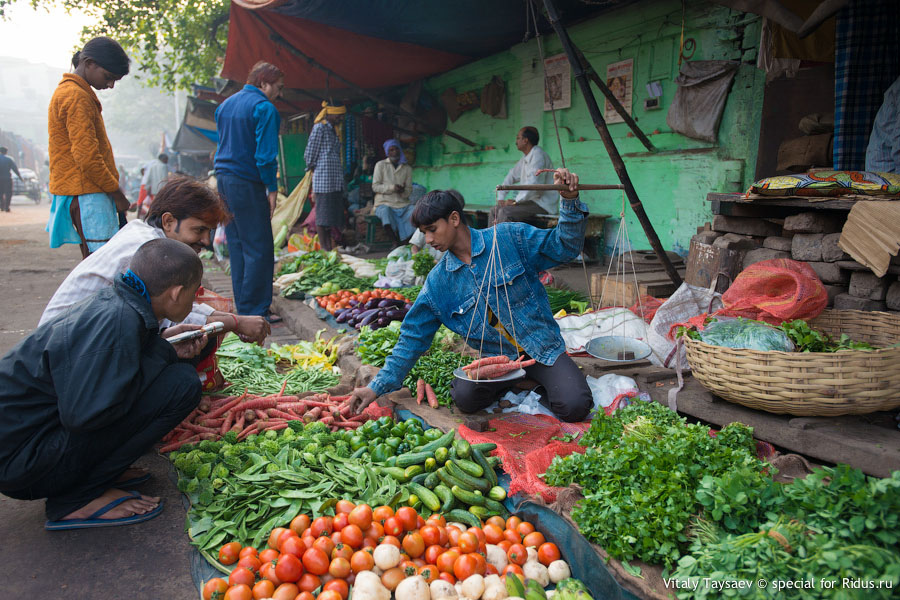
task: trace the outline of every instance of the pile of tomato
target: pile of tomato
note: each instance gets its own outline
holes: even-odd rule
[[[395,511],[389,506],[372,507],[341,499],[335,507],[336,515],[313,518],[302,514],[293,519],[287,528],[274,528],[268,539],[267,548],[261,551],[249,546],[242,548],[238,542],[227,543],[220,549],[218,559],[223,565],[235,565],[227,579],[214,578],[205,583],[203,600],[245,600],[269,598],[276,600],[346,600],[357,573],[373,569],[375,565],[373,554],[378,544],[392,544],[400,550],[402,560],[398,566],[384,571],[381,577],[383,584],[392,592],[406,576],[420,575],[429,583],[440,578],[452,584],[475,574],[517,575],[524,580],[522,566],[528,558],[527,547],[537,548],[539,562],[546,565],[561,558],[558,546],[546,541],[533,525],[513,515],[506,520],[498,516],[490,517],[482,527],[470,527],[464,531],[447,523],[443,516],[435,514],[424,520],[412,507],[404,506]],[[507,553],[510,562],[500,574],[485,558],[487,544],[495,544]]]
[[[394,299],[408,302],[408,300],[402,295],[389,289],[376,289],[357,293],[351,290],[344,290],[325,296],[316,297],[319,306],[327,310],[330,314],[334,314],[338,310],[352,306],[350,301],[353,300],[360,304],[364,304],[369,300],[373,298],[386,299]]]

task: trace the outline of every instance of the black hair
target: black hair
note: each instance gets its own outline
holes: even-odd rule
[[[0,147],[0,154],[4,154],[3,155],[7,154],[8,150],[6,147]]]
[[[162,228],[162,217],[167,211],[179,222],[188,217],[194,217],[208,223],[225,223],[230,216],[222,199],[217,192],[204,183],[190,177],[182,176],[177,176],[168,180],[155,197],[148,214],[145,219],[145,223],[157,228]]]
[[[169,157],[168,156],[166,153],[162,153],[158,155],[158,160],[162,161],[163,162],[167,162]]]
[[[539,134],[536,128],[530,126],[522,127],[521,133],[523,138],[527,139],[532,146],[538,145],[539,139]]]
[[[455,189],[448,190],[434,190],[425,194],[417,203],[410,218],[410,222],[416,227],[420,227],[430,225],[442,218],[446,220],[454,211],[459,214],[462,223],[467,224],[466,216],[463,211],[465,204],[463,196]]]
[[[82,50],[76,52],[72,59],[72,65],[77,68],[84,59],[90,59],[111,73],[120,77],[128,74],[130,67],[130,60],[124,50],[118,42],[108,37],[100,36],[92,39],[86,43]]]
[[[159,296],[173,286],[189,287],[200,282],[203,272],[203,266],[196,252],[184,243],[168,238],[152,239],[140,246],[131,259],[130,268],[144,283],[151,298]]]

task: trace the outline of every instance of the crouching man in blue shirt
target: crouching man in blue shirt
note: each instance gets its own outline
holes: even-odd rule
[[[466,339],[469,345],[484,356],[505,355],[514,359],[523,353],[537,362],[525,369],[527,377],[538,382],[542,401],[560,419],[569,422],[585,420],[592,406],[592,395],[584,377],[565,351],[565,344],[551,312],[548,297],[538,276],[539,272],[574,259],[581,252],[586,228],[587,207],[578,199],[578,176],[561,167],[554,172],[554,183],[568,186],[569,190],[561,193],[558,227],[546,231],[523,223],[503,223],[485,230],[472,229],[467,225],[459,199],[444,191],[432,191],[419,201],[411,217],[412,223],[424,233],[428,244],[445,254],[430,273],[415,303],[403,321],[399,339],[384,366],[368,386],[355,389],[351,398],[353,409],[358,413],[380,395],[397,389],[420,356],[428,349],[437,330],[442,324]],[[455,379],[450,393],[461,412],[475,412],[492,404],[512,386],[514,382],[477,382]]]
[[[178,360],[194,357],[206,343],[206,336],[172,345],[158,334],[161,319],[181,322],[189,313],[202,276],[203,266],[195,251],[179,241],[164,238],[147,241],[133,256],[129,269],[110,286],[73,305],[35,330],[0,360],[0,494],[23,500],[46,498],[47,530],[57,530],[132,524],[158,516],[163,507],[160,499],[124,489],[144,482],[150,475],[129,473],[129,466],[186,417],[198,405],[202,387],[193,365]],[[200,326],[183,324],[165,330],[166,337]]]

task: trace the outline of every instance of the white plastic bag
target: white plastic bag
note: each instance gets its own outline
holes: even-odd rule
[[[638,392],[638,387],[634,379],[624,376],[609,373],[598,378],[588,376],[586,380],[592,394],[593,400],[593,411],[598,413],[603,411],[603,409],[611,405],[615,398],[621,394],[628,392]]]
[[[565,343],[567,352],[575,353],[583,351],[587,343],[592,339],[605,336],[622,336],[646,341],[648,330],[646,323],[639,317],[626,308],[608,308],[581,315],[570,315],[556,320]]]
[[[685,348],[667,337],[671,327],[676,323],[684,322],[693,317],[709,312],[713,312],[723,307],[720,294],[711,289],[694,286],[683,283],[669,299],[660,306],[650,324],[647,340],[652,350],[650,361],[657,366],[674,369],[679,355],[683,370],[688,368]],[[713,287],[717,280],[714,278]]]
[[[397,260],[388,262],[385,271],[385,277],[398,280],[405,286],[412,285],[415,279],[415,275],[413,272],[413,260]]]

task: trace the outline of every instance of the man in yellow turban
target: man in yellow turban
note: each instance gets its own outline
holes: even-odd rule
[[[346,106],[333,106],[323,101],[323,107],[315,120],[304,155],[308,170],[313,170],[312,194],[315,204],[315,216],[317,233],[323,250],[330,251],[333,247],[332,228],[340,229],[343,224],[344,208],[343,197],[344,183],[340,154],[341,145],[334,126],[341,121],[346,111]]]

